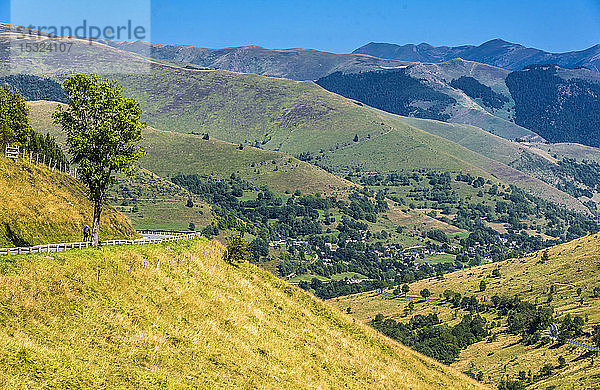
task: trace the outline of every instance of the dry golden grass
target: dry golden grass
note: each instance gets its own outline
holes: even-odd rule
[[[600,324],[600,298],[593,298],[593,288],[600,285],[599,261],[600,245],[600,234],[594,234],[548,249],[550,260],[540,263],[542,251],[526,257],[481,266],[446,274],[443,279],[430,278],[410,284],[410,295],[417,295],[425,287],[433,293],[432,298],[438,298],[447,288],[488,302],[493,295],[518,296],[524,300],[534,303],[545,303],[551,286],[556,288],[551,305],[559,316],[569,313],[589,318],[583,330],[590,333],[593,325]],[[594,364],[584,349],[568,345],[557,348],[553,347],[525,346],[518,342],[521,337],[506,334],[504,321],[503,326],[493,331],[498,334],[497,341],[491,343],[484,341],[471,345],[461,353],[460,360],[451,365],[461,371],[466,371],[473,367],[484,372],[484,382],[496,384],[507,375],[514,377],[521,371],[537,373],[546,362],[557,366],[558,355],[565,357],[567,365],[545,380],[537,382],[529,387],[543,389],[549,386],[560,388],[590,389],[600,387],[600,365]],[[363,322],[369,322],[378,312],[402,322],[413,316],[402,316],[408,301],[389,298],[371,292],[336,298],[329,302],[341,309],[352,307],[352,316]],[[441,319],[452,323],[456,312],[450,306],[416,302],[413,314],[437,313]],[[484,279],[488,285],[484,292],[479,292],[479,282]],[[501,277],[490,276],[495,268],[500,268]],[[593,344],[589,338],[584,337],[577,340],[584,343]],[[487,313],[488,319],[498,321],[494,314]],[[577,295],[578,287],[582,289],[581,297]],[[578,301],[583,297],[583,305]]]
[[[66,175],[51,171],[43,166],[20,162],[16,162],[0,157],[0,247],[19,246],[79,241],[83,240],[82,234],[84,225],[92,225],[93,207],[80,182]],[[106,205],[101,222],[100,239],[127,238],[138,237],[127,218]]]
[[[443,389],[480,388],[477,384],[454,370],[434,362],[386,338],[299,289],[250,264],[233,267],[222,262],[222,246],[215,242],[194,240],[169,244],[77,250],[53,254],[53,258],[37,255],[0,259],[0,383],[9,388],[270,388],[274,389],[377,388]]]

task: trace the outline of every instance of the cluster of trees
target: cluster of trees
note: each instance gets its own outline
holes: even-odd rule
[[[378,173],[369,175],[364,175],[360,177],[360,183],[364,185],[371,186],[406,186],[410,185],[410,179],[415,180],[419,180],[420,176],[416,173],[407,174],[394,172],[390,174],[382,174]]]
[[[478,315],[465,314],[459,323],[453,326],[441,324],[437,314],[421,315],[416,315],[411,318],[408,323],[397,322],[392,319],[386,318],[381,314],[377,314],[370,324],[375,329],[413,349],[446,364],[450,364],[457,360],[461,350],[474,343],[482,340],[488,335],[485,318]]]
[[[369,105],[393,113],[408,116],[445,121],[449,119],[449,115],[442,112],[449,106],[454,104],[456,100],[426,85],[422,81],[412,77],[405,69],[393,70],[375,71],[347,74],[336,72],[319,79],[316,83],[328,90]],[[428,108],[418,107],[412,103],[417,101],[426,101],[431,103]]]
[[[387,207],[383,193],[370,191],[366,189],[350,194],[346,202],[335,198],[315,195],[302,195],[299,191],[285,200],[276,196],[266,188],[257,189],[234,174],[227,180],[218,180],[197,175],[178,175],[171,180],[212,204],[219,221],[204,228],[202,233],[208,236],[217,235],[220,230],[229,229],[253,233],[257,238],[251,246],[254,259],[258,260],[268,254],[268,242],[278,237],[287,239],[285,251],[281,254],[279,270],[282,275],[307,274],[326,277],[345,272],[354,272],[365,276],[369,279],[358,283],[342,280],[323,283],[317,280],[301,283],[302,287],[325,299],[389,286],[395,283],[410,282],[463,268],[462,263],[423,264],[416,266],[414,257],[402,258],[391,255],[381,256],[385,249],[381,241],[389,234],[384,231],[374,233],[369,230],[368,222],[376,221],[377,214],[385,211]],[[309,247],[319,252],[319,259],[307,255]],[[253,199],[240,200],[250,192],[257,193]],[[441,240],[443,232],[433,231],[432,235]],[[299,239],[307,244],[294,245]]]
[[[561,339],[573,339],[583,335],[583,326],[585,322],[582,317],[568,314],[561,318],[557,318],[552,307],[548,305],[536,305],[516,297],[510,297],[493,295],[488,303],[481,302],[475,297],[464,296],[451,290],[446,290],[443,294],[445,300],[457,308],[461,308],[472,313],[482,313],[492,310],[500,317],[505,317],[507,322],[507,332],[521,336],[521,342],[526,345],[532,345],[541,341],[543,331],[547,329],[550,324],[554,322],[558,323],[559,332]]]
[[[336,297],[374,290],[387,287],[389,285],[385,281],[377,280],[366,280],[359,283],[350,283],[346,280],[323,282],[316,278],[313,278],[310,283],[305,281],[299,282],[299,287],[305,290],[313,292],[317,296],[323,299],[328,299]]]
[[[593,83],[582,79],[563,79],[557,72],[558,67],[554,65],[529,65],[523,70],[510,73],[506,79],[506,83],[515,102],[515,122],[520,125],[532,130],[551,142],[575,142],[596,147],[600,146],[600,135],[597,130],[600,126],[600,84]]]
[[[514,334],[520,334],[525,345],[529,345],[537,343],[540,339],[542,331],[548,328],[553,319],[554,311],[550,306],[538,306],[522,300],[517,297],[510,298],[508,297],[495,295],[491,299],[492,306],[500,316],[507,316],[508,332]]]
[[[570,194],[576,197],[584,197],[592,198],[595,192],[600,192],[600,164],[594,161],[585,160],[581,162],[569,158],[565,158],[558,161],[557,165],[553,166],[552,169],[556,176],[560,178],[561,182],[556,186],[561,190]]]
[[[29,118],[29,109],[24,98],[18,90],[4,83],[0,88],[0,147],[8,144],[20,147],[35,154],[46,155],[47,161],[50,160],[67,165],[68,161],[65,155],[54,139],[48,134],[44,135],[34,131],[31,126]]]
[[[543,242],[537,238],[523,235],[522,229],[534,228],[537,232],[560,238],[565,241],[580,237],[590,232],[598,230],[598,224],[592,216],[573,211],[530,194],[513,185],[503,188],[481,177],[475,177],[468,173],[459,173],[454,177],[447,173],[428,172],[417,179],[419,173],[413,173],[409,176],[404,176],[407,182],[402,182],[401,186],[411,186],[404,199],[394,197],[401,202],[441,210],[442,214],[455,214],[455,218],[440,217],[442,221],[493,239],[498,233],[487,227],[485,221],[509,224],[507,239],[526,245],[525,251],[543,249]],[[569,174],[586,183],[595,183],[596,173],[600,173],[600,164],[580,164],[571,160],[563,160],[557,168],[565,175]],[[491,202],[484,199],[477,201],[458,196],[456,189],[457,182],[462,182],[480,190],[481,194],[487,194]],[[526,222],[538,218],[546,219],[546,223],[533,226]]]
[[[349,237],[362,238],[362,231],[367,231],[367,225],[363,221],[376,222],[377,214],[386,210],[387,206],[382,194],[377,194],[367,191],[353,193],[349,195],[349,202],[338,200],[334,197],[324,197],[319,194],[311,195],[303,195],[299,192],[295,193],[285,201],[265,187],[257,189],[234,174],[227,180],[218,180],[198,175],[176,175],[172,181],[194,193],[213,205],[213,210],[219,218],[218,223],[205,228],[205,233],[209,235],[218,234],[218,230],[231,229],[251,232],[266,242],[275,237],[284,237],[294,239],[310,237],[314,243],[317,236],[326,233],[323,228],[336,220],[332,215],[334,211],[343,217],[336,229],[341,233],[337,236],[345,239]],[[246,192],[258,191],[255,199],[241,200]]]
[[[0,85],[7,85],[16,90],[27,100],[46,100],[67,103],[67,99],[61,84],[51,79],[25,74],[17,74],[0,77]]]
[[[558,324],[559,336],[558,343],[563,343],[567,339],[572,340],[585,335],[583,328],[585,321],[582,317],[568,314],[561,317],[555,315],[554,310],[548,304],[534,305],[519,298],[494,295],[488,302],[483,302],[474,297],[465,296],[452,290],[444,290],[443,299],[455,308],[460,308],[469,312],[463,316],[461,322],[453,327],[440,321],[436,314],[415,315],[407,322],[397,322],[378,314],[370,323],[374,328],[416,350],[447,364],[451,364],[457,359],[461,349],[465,348],[472,343],[480,341],[489,336],[488,340],[494,340],[493,330],[501,323],[494,321],[489,323],[479,314],[494,311],[498,319],[505,318],[507,323],[507,332],[521,336],[520,342],[525,345],[542,344],[548,343],[552,340],[542,335],[552,322]],[[564,357],[560,356],[556,367],[549,363],[544,365],[538,373],[520,371],[518,378],[512,379],[503,379],[499,385],[500,389],[524,389],[526,384],[551,375],[555,368],[562,368],[566,364]],[[600,325],[595,325],[592,334],[592,343],[600,348]],[[394,289],[394,294],[405,296],[411,288],[405,284]],[[468,374],[479,380],[482,380],[482,373],[469,371]],[[425,298],[429,295],[423,289],[420,294]],[[410,312],[414,307],[414,302],[409,302]],[[485,291],[485,284],[481,283],[480,289]]]
[[[521,220],[533,217],[546,217],[550,229],[561,229],[565,237],[577,236],[596,227],[592,220],[579,220],[580,216],[526,194],[515,187],[501,189],[480,177],[474,177],[469,174],[459,174],[455,177],[447,173],[415,172],[408,174],[395,174],[362,176],[375,183],[394,183],[398,186],[411,185],[407,198],[400,199],[403,203],[411,200],[429,202],[429,206],[456,213],[452,220],[445,218],[448,222],[472,232],[465,238],[461,239],[455,262],[435,264],[415,264],[415,258],[387,252],[382,243],[390,235],[385,231],[374,233],[369,230],[369,222],[377,221],[377,214],[386,211],[385,190],[373,191],[366,189],[352,193],[347,201],[317,195],[302,195],[299,191],[285,200],[275,195],[265,187],[255,188],[235,175],[226,180],[217,180],[196,175],[177,175],[172,180],[213,205],[218,221],[204,228],[203,233],[208,236],[215,235],[225,229],[249,232],[258,237],[252,248],[253,258],[257,260],[268,255],[268,242],[278,237],[287,238],[286,250],[280,256],[279,270],[282,275],[307,274],[326,277],[345,272],[356,272],[370,279],[359,283],[349,283],[343,280],[326,283],[302,283],[304,287],[323,299],[412,281],[479,264],[485,257],[500,260],[529,251],[546,247],[549,243],[519,230],[523,227]],[[497,201],[486,204],[453,199],[457,195],[453,186],[456,179],[492,194]],[[440,244],[438,248],[449,251],[449,238],[443,231],[434,229],[422,234]],[[512,224],[513,229],[502,235],[485,225],[486,220],[491,222],[502,221]],[[318,258],[306,255],[310,250],[319,253]],[[257,194],[252,199],[242,200],[249,193]],[[429,189],[421,193],[416,191],[420,185]],[[300,239],[307,244],[293,244]],[[514,241],[510,248],[505,243]],[[579,223],[580,229],[572,228]],[[438,193],[451,195],[434,195]]]
[[[456,261],[436,264],[415,264],[414,256],[399,254],[400,245],[395,252],[383,245],[390,234],[384,230],[376,233],[369,230],[369,223],[377,221],[378,214],[387,211],[386,189],[375,192],[366,188],[352,193],[346,201],[319,195],[303,195],[298,191],[288,198],[278,197],[265,187],[256,188],[234,175],[224,181],[196,175],[177,175],[172,181],[198,195],[212,205],[217,221],[203,229],[203,234],[211,236],[228,229],[251,233],[257,238],[251,247],[255,261],[268,256],[268,242],[280,238],[287,239],[285,250],[280,255],[279,271],[283,275],[298,275],[309,274],[326,277],[345,272],[355,272],[368,278],[360,283],[343,280],[327,282],[302,283],[301,287],[308,289],[321,298],[329,298],[422,279],[478,264],[485,258],[499,260],[546,247],[549,243],[517,229],[523,228],[521,220],[532,217],[547,219],[549,228],[558,230],[567,237],[581,235],[595,227],[593,221],[532,197],[514,187],[501,189],[480,177],[463,174],[454,177],[448,173],[415,172],[408,174],[370,175],[374,183],[394,183],[398,186],[410,185],[407,197],[398,200],[404,203],[410,201],[428,202],[428,206],[456,213],[453,219],[440,217],[450,223],[470,231],[468,236],[460,240],[458,249],[450,249],[448,236],[442,231],[434,229],[422,234],[438,243],[431,246],[457,254]],[[495,202],[484,203],[452,199],[457,195],[454,186],[457,179],[493,195]],[[514,228],[502,235],[485,225],[485,220],[510,222]],[[451,196],[430,195],[450,192]],[[422,186],[428,187],[426,191],[417,191]],[[248,194],[255,195],[248,200]]]
[[[470,97],[476,99],[480,99],[485,106],[497,109],[502,108],[509,100],[507,97],[494,91],[489,87],[481,83],[475,78],[468,76],[461,76],[460,78],[452,80],[449,84],[453,87],[461,90]]]
[[[469,173],[459,173],[455,176],[448,173],[428,172],[416,172],[384,175],[380,174],[362,175],[359,180],[364,184],[384,187],[388,197],[398,203],[412,207],[429,208],[441,211],[441,217],[435,211],[430,216],[470,232],[468,237],[460,241],[461,248],[470,248],[469,252],[457,251],[457,261],[471,265],[477,265],[486,257],[497,261],[547,247],[553,244],[525,231],[529,229],[556,237],[563,241],[571,240],[598,229],[598,224],[593,217],[572,211],[527,193],[515,186],[504,187]],[[477,197],[460,194],[462,182],[480,191]],[[581,170],[579,176],[589,178],[590,174],[587,168],[573,167],[574,162],[568,162],[569,169],[565,164],[562,169]],[[488,226],[487,222],[507,224],[507,233],[501,234]],[[444,236],[434,231],[423,233],[423,236],[444,243]],[[393,190],[396,194],[392,195],[388,194]]]

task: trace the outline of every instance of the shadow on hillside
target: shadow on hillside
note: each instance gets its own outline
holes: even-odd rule
[[[31,245],[28,241],[21,237],[17,234],[15,234],[9,224],[5,224],[6,237],[7,237],[14,247],[26,247]]]

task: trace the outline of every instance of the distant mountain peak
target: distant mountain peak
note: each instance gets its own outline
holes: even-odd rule
[[[492,39],[482,44],[483,45],[492,43],[499,44],[517,45],[520,46],[520,45],[509,42],[504,40],[500,38],[494,38],[496,39]]]
[[[500,38],[496,38],[485,42],[478,46],[468,45],[451,47],[447,46],[433,46],[426,43],[400,45],[385,43],[370,43],[355,50],[352,54],[365,54],[386,59],[405,61],[413,61],[429,63],[439,63],[458,58],[482,63],[510,70],[520,70],[529,65],[536,64],[556,64],[561,67],[573,69],[583,67],[595,70],[600,69],[600,43],[585,50],[562,53],[550,53],[539,49],[526,47],[520,44],[509,42]]]

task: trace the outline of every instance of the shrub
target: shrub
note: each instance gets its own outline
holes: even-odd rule
[[[479,290],[482,292],[486,290],[487,285],[485,281],[486,280],[481,280],[479,286]]]
[[[237,265],[242,263],[248,260],[251,255],[249,250],[248,245],[241,235],[239,235],[232,238],[228,241],[225,253],[223,255],[223,260],[227,263],[233,265]]]

